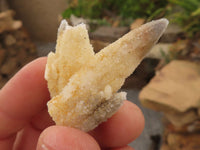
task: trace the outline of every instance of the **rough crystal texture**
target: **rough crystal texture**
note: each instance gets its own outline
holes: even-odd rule
[[[133,30],[115,42],[103,49],[99,53],[94,54],[92,47],[89,42],[88,34],[85,25],[82,24],[74,27],[68,26],[66,22],[63,21],[59,29],[56,49],[56,53],[49,53],[48,58],[45,75],[52,98],[48,103],[48,108],[49,112],[56,124],[70,126],[86,131],[92,130],[102,122],[105,121],[115,113],[122,104],[123,100],[127,98],[125,92],[116,93],[121,87],[126,79],[134,70],[151,48],[158,40],[166,28],[168,23],[167,19],[161,19],[146,24],[137,29]]]

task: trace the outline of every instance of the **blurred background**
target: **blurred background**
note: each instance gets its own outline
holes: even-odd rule
[[[145,128],[141,136],[135,141],[129,144],[137,150],[200,150],[200,86],[200,0],[142,0],[138,1],[128,0],[49,0],[0,0],[0,88],[2,88],[9,79],[24,65],[38,57],[45,56],[51,51],[55,51],[57,29],[61,20],[66,19],[72,26],[82,23],[87,24],[90,38],[95,51],[97,52],[130,31],[149,21],[165,17],[170,21],[169,26],[157,45],[153,47],[151,52],[145,58],[132,75],[126,81],[122,89],[128,92],[128,99],[137,104],[142,110],[145,116],[146,123]]]

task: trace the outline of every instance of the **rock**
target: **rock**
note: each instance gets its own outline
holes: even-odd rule
[[[17,55],[18,51],[16,48],[8,47],[7,50],[8,51],[8,55],[10,55],[12,57]]]
[[[166,30],[160,39],[160,42],[166,43],[170,43],[174,42],[180,37],[181,37],[184,32],[182,28],[181,30],[181,27],[175,24],[169,24]]]
[[[15,36],[14,38],[11,34],[7,34],[9,35],[6,35],[4,42],[6,45],[6,46],[10,46],[16,43],[16,41]]]
[[[165,143],[161,145],[160,150],[171,150],[169,146]]]
[[[171,123],[166,124],[165,122],[165,128],[163,134],[161,149],[159,150],[199,150],[200,148],[199,137],[200,139],[200,121],[195,121],[191,124],[187,125],[183,127],[176,127],[170,124]]]
[[[195,63],[194,63],[187,61],[176,60],[172,61],[162,69],[158,72],[157,71],[156,75],[150,82],[146,87],[144,87],[140,93],[139,97],[143,105],[152,109],[165,112],[165,113],[170,112],[174,112],[174,113],[178,112],[182,113],[192,108],[197,109],[200,107],[200,87],[199,89],[200,81],[200,65]]]
[[[154,46],[146,57],[151,58],[159,59],[163,59],[164,55],[163,57],[163,52],[165,55],[169,55],[170,49],[171,48],[173,44],[163,43],[159,43]]]
[[[125,34],[129,31],[128,27],[114,27],[102,26],[98,28],[97,29],[97,30],[91,33],[90,34],[91,39],[94,40],[98,40],[106,42],[113,42],[124,35]]]
[[[197,40],[195,41],[191,44],[195,47],[190,51],[190,54],[189,54],[192,59],[192,60],[196,61],[200,61],[200,40]]]
[[[165,118],[165,117],[162,119],[166,121],[163,121],[163,125],[165,126],[165,130],[166,130],[170,133],[184,133],[182,134],[189,133],[195,133],[200,132],[200,120],[193,121],[192,123],[187,124],[183,126],[176,126],[171,123],[167,120]]]
[[[199,132],[200,130],[200,121],[198,120],[197,120],[192,123],[188,125],[187,126],[187,131],[190,132]]]
[[[200,107],[198,110],[198,114],[200,117]]]
[[[20,49],[18,53],[16,59],[17,57],[17,59],[20,64],[24,64],[25,61],[26,63],[26,58],[28,57],[25,49]]]
[[[166,118],[174,125],[178,127],[179,127],[189,124],[198,119],[199,119],[199,117],[195,111],[194,110],[190,110],[184,113],[175,112],[177,113],[171,113],[169,112],[165,113]]]
[[[1,66],[4,60],[6,55],[4,54],[6,54],[4,49],[0,49],[0,66]]]
[[[13,17],[15,13],[13,12],[15,11],[9,10],[5,11],[0,13],[0,33],[3,33],[5,31],[10,31],[20,29],[18,28],[22,27],[22,22],[17,20],[13,20]]]
[[[13,21],[13,24],[12,22],[11,28],[12,30],[16,30],[22,27],[22,22],[20,21]]]
[[[36,58],[37,56],[36,49],[34,45],[31,41],[27,32],[24,28],[21,28],[21,23],[19,27],[17,23],[13,18],[14,12],[12,11],[8,11],[0,13],[0,88],[17,72],[20,68],[30,61]]]
[[[25,47],[24,45],[24,49],[26,49],[27,54],[31,56],[36,56],[37,54],[37,50],[35,45],[29,40],[30,41],[25,42],[27,43]]]
[[[145,20],[146,19],[140,18],[139,18],[135,20],[134,21],[130,26],[131,31],[132,30],[139,27],[143,24],[144,24]]]
[[[170,133],[167,137],[168,146],[170,147],[170,150],[198,150],[200,149],[200,145],[199,138],[200,140],[200,135],[199,133],[193,134],[182,134]]]
[[[34,55],[37,55],[37,52],[35,47],[30,47],[29,52],[28,50],[29,54],[36,56]]]
[[[13,33],[14,37],[18,40],[16,41],[24,42],[22,41],[29,38],[27,31],[24,29],[19,29],[21,30],[17,30]]]
[[[110,44],[111,43],[101,41],[99,40],[91,40],[90,42],[92,45],[94,49],[94,50],[96,53],[102,49]]]
[[[13,70],[16,70],[17,63],[16,58],[10,58],[1,66],[0,71],[0,73],[8,76],[8,75],[12,74]]]

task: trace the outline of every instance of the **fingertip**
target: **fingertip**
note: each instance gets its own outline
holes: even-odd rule
[[[88,134],[77,129],[72,128],[68,127],[58,126],[52,126],[44,130],[40,136],[37,147],[37,150],[47,150],[70,150],[79,149],[96,150],[100,150],[100,148],[96,141],[95,141],[93,137],[92,137]]]
[[[126,145],[137,138],[142,132],[144,128],[144,117],[140,109],[134,104],[128,101],[125,101],[123,105],[118,111],[118,112],[111,117],[108,121],[101,124],[95,129],[89,133],[97,140],[102,147],[118,147]]]
[[[49,93],[47,87],[47,83],[44,78],[44,72],[47,58],[43,57],[35,60],[31,62],[25,66],[11,79],[8,82],[1,90],[0,93],[0,121],[1,119],[0,128],[0,138],[4,138],[14,134],[26,125],[29,120],[35,115],[46,107],[46,103],[50,98]]]
[[[46,64],[46,57],[41,57],[31,62],[25,66],[11,79],[8,82],[2,89],[0,93],[0,110],[8,114],[14,118],[22,119],[26,119],[31,117],[46,107],[46,103],[50,98],[49,91],[48,93],[47,83],[45,79],[44,78],[44,72]]]

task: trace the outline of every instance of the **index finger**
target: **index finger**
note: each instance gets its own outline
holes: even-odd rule
[[[40,58],[32,62],[27,65],[14,76],[5,86],[0,92],[0,139],[6,138],[15,133],[19,130],[36,114],[46,107],[46,103],[49,99],[49,93],[48,91],[46,82],[44,78],[44,73],[46,62],[46,58]]]

